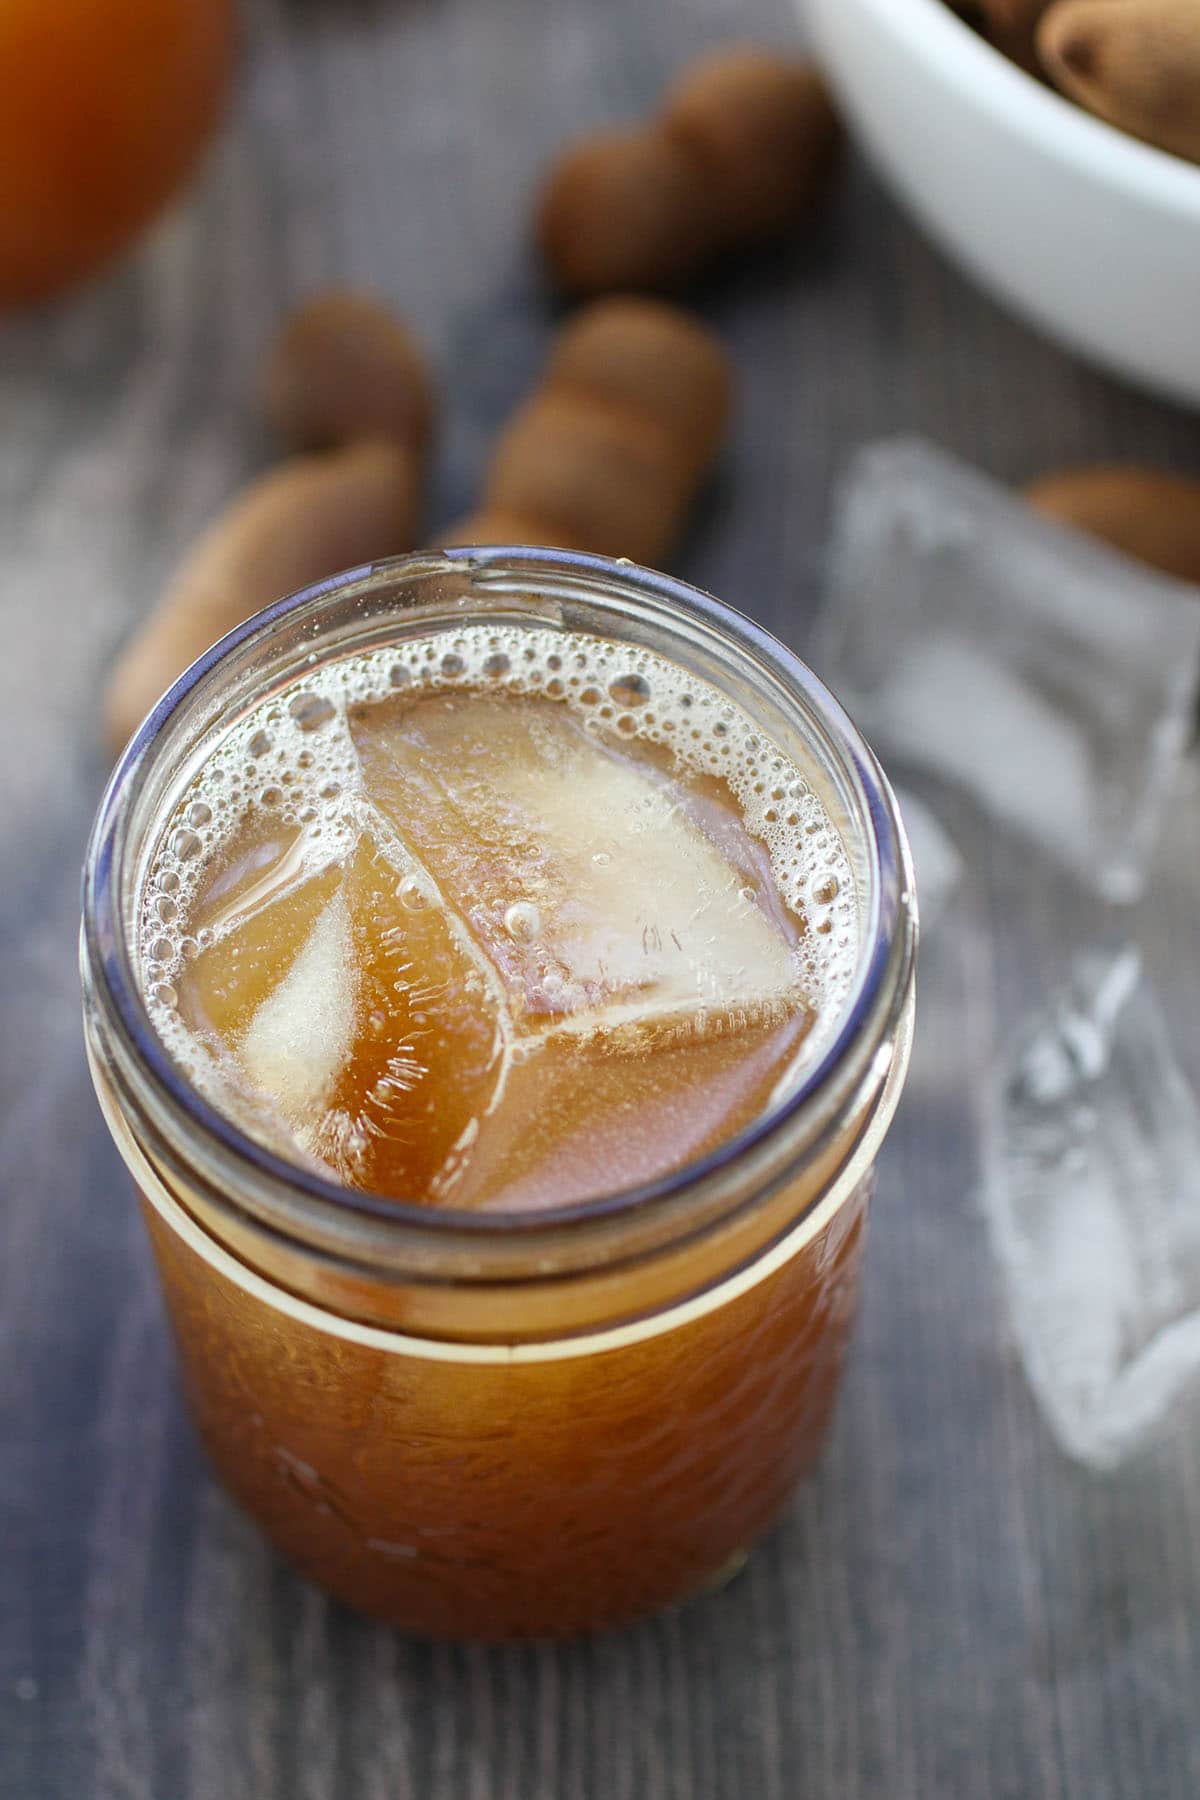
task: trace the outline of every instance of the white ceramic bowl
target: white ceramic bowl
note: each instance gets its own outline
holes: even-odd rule
[[[1060,342],[1163,396],[1200,405],[1200,168],[1126,136],[1035,81],[978,37],[940,0],[796,0],[849,124],[879,173],[946,250],[998,297]]]

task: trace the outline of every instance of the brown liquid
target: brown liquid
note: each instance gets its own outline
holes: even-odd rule
[[[764,1282],[686,1325],[611,1349],[541,1362],[456,1363],[352,1342],[277,1310],[214,1269],[147,1204],[145,1212],[163,1278],[195,1416],[209,1451],[231,1490],[302,1570],[345,1602],[422,1635],[492,1638],[562,1635],[624,1622],[715,1580],[764,1531],[816,1459],[828,1426],[856,1304],[868,1202],[865,1184],[813,1241]]]

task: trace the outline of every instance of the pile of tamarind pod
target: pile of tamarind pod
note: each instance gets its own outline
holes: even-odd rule
[[[552,171],[539,202],[537,228],[547,262],[563,286],[576,293],[612,295],[580,311],[561,329],[538,387],[516,411],[494,447],[478,512],[437,534],[439,544],[526,543],[586,550],[663,564],[728,429],[734,388],[728,359],[712,332],[678,308],[616,290],[647,291],[684,280],[723,256],[780,237],[801,220],[825,186],[840,134],[822,78],[806,62],[738,46],[700,59],[671,88],[655,121],[575,145]],[[402,321],[373,296],[333,289],[310,299],[284,322],[264,362],[261,402],[287,457],[237,494],[184,558],[112,671],[106,697],[107,736],[118,748],[174,679],[215,641],[270,601],[357,564],[409,549],[419,540],[419,503],[436,410],[424,356]]]
[[[412,548],[419,540],[419,503],[434,411],[433,389],[424,358],[402,321],[371,297],[335,291],[314,297],[285,321],[267,356],[262,383],[264,411],[291,455],[248,484],[209,526],[176,568],[154,609],[118,660],[107,685],[107,738],[118,749],[173,680],[210,645],[271,600],[352,566]],[[603,300],[582,309],[560,330],[537,390],[522,403],[495,445],[479,512],[438,534],[439,544],[526,543],[588,550],[654,564],[663,562],[724,439],[732,410],[733,381],[727,356],[712,332],[682,310],[658,301],[628,297]]]
[[[423,356],[403,322],[370,296],[332,290],[297,310],[285,323],[266,359],[263,405],[283,444],[296,451],[245,487],[203,533],[172,574],[152,612],[125,648],[111,673],[105,697],[106,734],[114,750],[120,748],[156,701],[186,667],[214,642],[272,600],[360,563],[412,548],[418,538],[420,493],[434,412],[433,388]]]
[[[1176,578],[1200,585],[1200,478],[1131,465],[1107,464],[1060,470],[1041,477],[1025,489],[1026,500],[1045,515],[1093,535],[1128,556]]]
[[[978,26],[997,48],[1051,83],[1090,112],[1134,136],[1180,156],[1200,163],[1200,7],[1195,0],[950,0],[956,9]]]
[[[536,205],[535,234],[547,268],[560,287],[578,296],[628,290],[655,291],[674,288],[730,254],[781,239],[800,223],[826,188],[840,137],[838,124],[824,81],[811,63],[740,45],[705,56],[688,67],[666,94],[656,116],[631,128],[605,131],[577,140],[551,168]]]
[[[661,566],[678,534],[694,494],[722,446],[732,410],[733,380],[728,358],[717,338],[698,320],[672,305],[644,298],[612,297],[581,308],[558,332],[539,385],[514,414],[494,446],[479,511],[438,534],[440,544],[523,543],[579,549]]]

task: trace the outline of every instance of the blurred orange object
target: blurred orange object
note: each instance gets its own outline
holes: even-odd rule
[[[119,251],[168,199],[189,174],[216,122],[232,65],[235,30],[235,0],[0,0],[0,306],[42,299],[85,276]]]

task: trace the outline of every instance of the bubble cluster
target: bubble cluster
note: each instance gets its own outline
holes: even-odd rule
[[[537,907],[527,902],[516,902],[509,906],[504,915],[505,928],[514,940],[524,943],[531,943],[537,939],[541,926],[540,914]]]
[[[141,904],[140,955],[148,1003],[165,1027],[176,1003],[175,980],[183,963],[201,947],[188,930],[189,916],[210,872],[246,815],[265,810],[282,825],[297,828],[314,871],[346,853],[357,839],[361,774],[348,722],[352,710],[397,696],[460,690],[552,697],[579,717],[585,729],[608,742],[636,739],[662,746],[682,774],[723,780],[740,808],[748,831],[766,845],[780,898],[807,927],[799,943],[803,979],[821,1021],[832,1022],[853,978],[857,947],[855,887],[843,842],[804,774],[736,703],[707,682],[647,649],[549,627],[476,625],[453,628],[310,668],[290,692],[273,697],[233,726],[174,806],[152,860]],[[519,905],[506,925],[518,941],[537,928]],[[412,879],[401,896],[405,907],[418,911],[428,899],[421,882]]]

